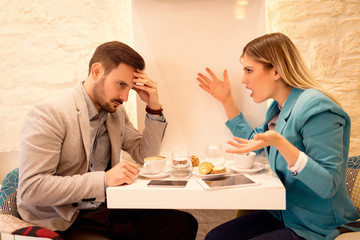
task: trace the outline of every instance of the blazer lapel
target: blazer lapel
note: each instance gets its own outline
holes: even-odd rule
[[[80,86],[76,88],[73,92],[73,96],[75,104],[78,114],[78,122],[80,130],[82,136],[83,144],[85,149],[87,164],[89,164],[90,152],[90,128],[89,115],[85,99],[80,84]],[[88,170],[88,165],[87,168]]]
[[[280,112],[280,113],[275,129],[275,131],[281,134],[283,134],[282,133],[291,114],[293,108],[299,96],[303,91],[303,90],[295,88],[293,88],[288,97],[285,103],[285,104]]]
[[[288,97],[283,107],[280,112],[278,120],[276,124],[275,131],[281,134],[282,135],[288,120],[291,114],[293,108],[299,96],[303,91],[303,90],[295,88],[293,88]],[[276,162],[278,151],[275,147],[271,146],[269,149],[269,158],[267,159],[271,159],[273,162],[273,169],[271,170],[275,171],[276,167]]]
[[[268,130],[267,126],[272,118],[280,111],[278,105],[279,104],[275,101],[273,101],[268,110],[266,117],[266,129],[264,129],[264,132]],[[268,160],[269,160],[271,169],[275,172],[275,154],[276,150],[274,147],[270,146],[271,147],[266,147],[265,150]]]

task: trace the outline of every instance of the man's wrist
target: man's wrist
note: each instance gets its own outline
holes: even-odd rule
[[[150,107],[147,105],[145,109],[146,112],[153,115],[162,115],[163,109],[162,105],[160,104],[159,103],[159,108],[155,108],[155,109]]]

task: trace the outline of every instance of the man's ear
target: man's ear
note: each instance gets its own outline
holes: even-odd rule
[[[91,70],[90,74],[93,79],[96,80],[100,79],[103,75],[104,73],[104,69],[102,65],[103,64],[96,62],[98,63],[94,63],[91,67]]]

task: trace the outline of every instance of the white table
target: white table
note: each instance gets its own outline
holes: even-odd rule
[[[259,181],[262,185],[249,187],[224,189],[210,190],[204,190],[196,180],[195,175],[191,178],[185,188],[177,188],[149,187],[145,185],[151,180],[138,177],[133,184],[124,186],[114,187],[109,187],[106,189],[107,193],[107,202],[108,208],[139,209],[231,209],[275,209],[282,210],[286,208],[285,189],[278,178],[271,170],[257,173],[251,175],[254,179]]]

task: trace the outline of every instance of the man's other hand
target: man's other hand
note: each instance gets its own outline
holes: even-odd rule
[[[118,186],[124,184],[130,184],[135,180],[136,176],[139,172],[139,169],[136,164],[131,162],[126,161],[122,161],[116,165],[105,173],[106,179],[106,185],[107,187]]]

